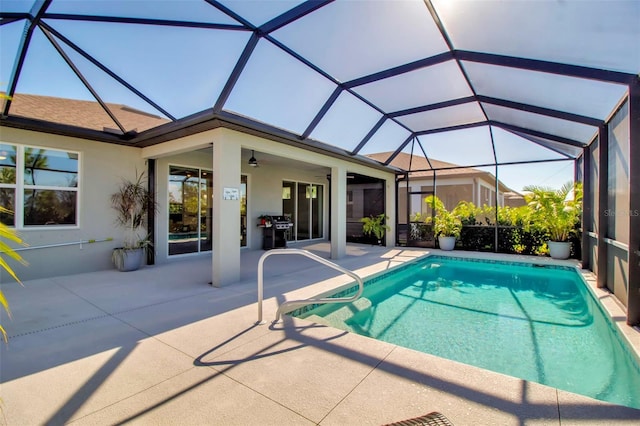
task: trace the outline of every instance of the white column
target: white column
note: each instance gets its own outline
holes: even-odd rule
[[[346,256],[346,216],[347,202],[346,198],[347,176],[346,169],[342,167],[331,167],[331,227],[330,231],[331,241],[331,259],[338,259]]]
[[[397,221],[396,216],[396,190],[395,175],[394,178],[385,180],[385,208],[388,218],[385,222],[390,228],[385,235],[385,243],[386,247],[395,247],[396,225]]]
[[[239,194],[241,171],[241,145],[236,141],[225,140],[224,135],[220,135],[214,140],[213,147],[213,238],[212,265],[212,285],[218,287],[240,281],[240,200],[235,198],[235,192]]]

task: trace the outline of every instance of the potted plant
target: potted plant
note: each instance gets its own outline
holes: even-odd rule
[[[570,257],[571,246],[570,237],[579,231],[582,211],[582,187],[580,183],[573,184],[570,181],[557,190],[535,186],[528,186],[522,189],[526,192],[525,199],[530,209],[528,221],[528,226],[536,228],[546,233],[549,239],[547,243],[551,257],[557,259],[566,259]]]
[[[458,215],[453,211],[448,211],[445,207],[443,202],[436,195],[430,195],[425,198],[425,202],[432,206],[435,215],[433,218],[433,222],[434,234],[437,236],[440,249],[445,250],[454,250],[456,239],[459,238],[462,227],[462,223]],[[427,218],[428,223],[432,218]]]
[[[374,237],[377,241],[378,245],[382,245],[382,239],[385,232],[390,230],[389,226],[384,223],[389,217],[383,213],[374,217],[373,215],[361,218],[361,222],[363,223],[363,233],[370,237]]]
[[[121,271],[131,271],[140,268],[145,250],[152,245],[146,233],[141,236],[141,229],[146,223],[147,216],[150,211],[155,214],[157,207],[152,195],[147,188],[145,172],[138,174],[135,181],[123,179],[119,186],[118,191],[111,195],[111,205],[117,213],[116,223],[125,230],[122,248],[118,247],[113,250],[112,259],[117,269]]]

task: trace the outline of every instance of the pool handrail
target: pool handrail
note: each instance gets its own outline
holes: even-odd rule
[[[348,303],[357,300],[361,295],[363,291],[364,285],[362,278],[354,272],[332,262],[306,250],[302,249],[295,249],[273,249],[268,251],[260,257],[258,265],[257,275],[258,283],[258,319],[257,324],[264,324],[263,317],[263,282],[264,262],[269,256],[276,255],[302,255],[341,272],[355,279],[358,284],[358,291],[352,297],[336,298],[325,298],[285,301],[278,307],[274,323],[278,322],[284,309],[294,305],[298,305],[302,306],[312,303],[318,304],[331,303]]]

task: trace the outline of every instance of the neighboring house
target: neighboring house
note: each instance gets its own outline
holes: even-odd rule
[[[512,190],[504,193],[503,195],[504,201],[504,206],[513,207],[518,207],[526,205],[526,202],[523,195],[517,192]]]
[[[123,178],[135,179],[137,173],[147,171],[159,206],[150,228],[154,238],[152,262],[163,263],[182,256],[206,255],[212,258],[212,283],[217,286],[240,280],[240,250],[260,250],[263,244],[263,229],[257,226],[259,215],[289,216],[295,226],[286,232],[290,244],[311,240],[330,240],[332,258],[345,256],[347,236],[347,172],[378,182],[378,188],[391,188],[376,196],[376,202],[386,207],[390,226],[395,224],[395,170],[363,157],[355,158],[318,149],[310,150],[299,140],[273,135],[262,130],[205,117],[199,121],[176,122],[122,105],[106,104],[109,110],[126,131],[124,137],[116,122],[95,102],[31,95],[15,94],[11,106],[12,121],[3,121],[0,130],[0,205],[14,211],[14,215],[1,215],[0,220],[14,227],[29,246],[20,252],[30,266],[14,265],[22,280],[94,271],[112,268],[111,251],[122,244],[123,231],[115,225],[115,213],[110,206],[110,195],[115,192]],[[387,235],[386,244],[393,245],[395,230]],[[129,133],[137,136],[135,145],[127,142]],[[5,274],[0,276],[2,282],[11,279]],[[256,158],[257,166],[249,162],[250,157]]]
[[[401,152],[392,160],[391,165],[406,170],[416,170],[409,173],[408,186],[408,191],[411,195],[410,217],[418,213],[422,215],[430,214],[429,206],[424,202],[424,198],[431,193],[435,193],[441,199],[448,210],[452,209],[461,201],[471,201],[477,206],[496,206],[496,180],[493,174],[474,168],[466,167],[434,159],[427,161],[424,157],[416,156]],[[502,206],[509,205],[514,206],[518,204],[520,199],[524,202],[522,195],[518,194],[498,180],[497,205]],[[404,223],[407,216],[407,181],[402,179],[399,183],[398,194],[398,215],[399,223]],[[385,161],[393,152],[384,152],[366,155],[371,158],[380,161]],[[435,192],[434,189],[434,174],[435,176]]]

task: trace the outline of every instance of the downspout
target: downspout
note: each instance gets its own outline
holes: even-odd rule
[[[157,204],[155,163],[155,159],[147,159],[147,184],[150,197],[147,216],[147,236],[151,246],[146,250],[147,254],[147,265],[155,265],[155,220],[156,211],[155,207]]]

